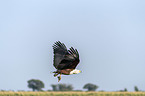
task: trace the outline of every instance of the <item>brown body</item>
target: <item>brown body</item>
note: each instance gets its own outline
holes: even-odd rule
[[[63,70],[57,70],[55,73],[67,75],[71,74],[69,73],[74,69],[65,69]]]

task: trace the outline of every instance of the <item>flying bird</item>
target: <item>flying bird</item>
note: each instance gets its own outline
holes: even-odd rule
[[[81,72],[80,70],[75,69],[77,65],[78,65],[80,61],[79,58],[79,54],[76,48],[75,50],[73,47],[69,48],[69,50],[67,50],[66,45],[65,47],[64,43],[62,43],[59,41],[58,41],[54,43],[53,47],[53,51],[54,55],[53,64],[54,66],[57,70],[52,73],[56,73],[54,75],[55,78],[57,75],[58,81],[58,83],[61,79],[61,76],[62,74],[65,75],[77,74]]]

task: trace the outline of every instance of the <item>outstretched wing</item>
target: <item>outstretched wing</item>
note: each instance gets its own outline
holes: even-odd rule
[[[59,41],[55,43],[53,47],[54,51],[54,63],[53,64],[55,68],[60,70],[65,69],[76,69],[74,68],[78,65],[79,61],[79,55],[77,50],[72,47],[71,46],[70,50],[67,50],[66,46],[62,43]]]
[[[53,64],[56,69],[58,69],[58,67],[59,63],[63,60],[67,52],[67,49],[65,45],[59,41],[57,42],[53,45],[54,61]]]
[[[71,56],[71,60],[69,61],[73,61],[69,63],[66,67],[69,69],[75,69],[77,65],[78,65],[80,61],[79,58],[79,54],[77,50],[78,49],[74,49],[72,46],[69,51],[68,49],[69,53],[69,57],[67,54],[66,59],[66,61],[68,57],[70,59]]]

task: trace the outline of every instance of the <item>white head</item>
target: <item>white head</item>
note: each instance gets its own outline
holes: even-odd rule
[[[80,70],[75,69],[71,71],[70,74],[77,74],[81,72]]]

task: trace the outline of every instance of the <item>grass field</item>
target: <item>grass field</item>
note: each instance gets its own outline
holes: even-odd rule
[[[0,92],[0,96],[145,96],[145,92]]]

